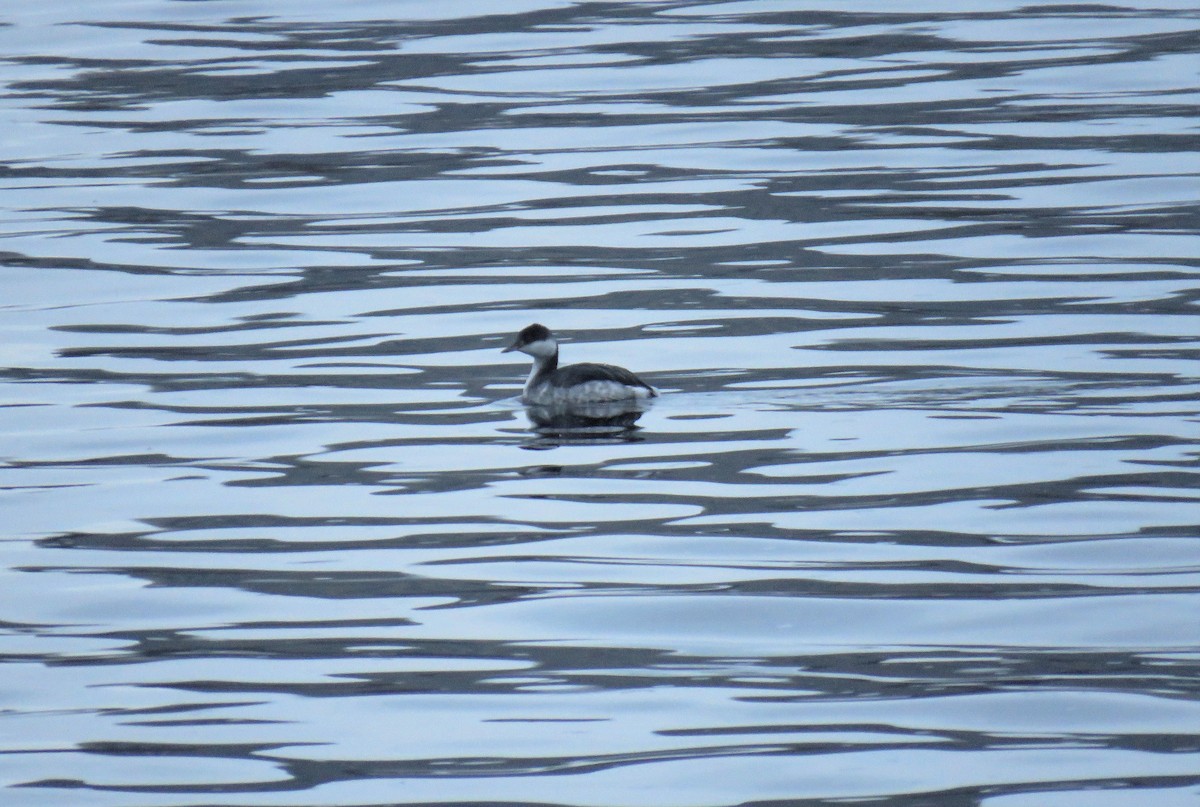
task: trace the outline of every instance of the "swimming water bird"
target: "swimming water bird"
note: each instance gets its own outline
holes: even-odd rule
[[[555,336],[542,324],[532,324],[520,331],[513,343],[501,352],[519,351],[533,357],[534,364],[523,393],[525,403],[541,405],[573,405],[636,400],[657,397],[657,391],[627,369],[613,365],[594,363],[580,363],[558,368],[559,351]]]

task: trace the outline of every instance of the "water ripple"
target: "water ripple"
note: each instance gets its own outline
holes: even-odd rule
[[[879,803],[1059,807],[1193,803],[1200,791],[1194,709],[1200,677],[1197,309],[1196,8],[1179,0],[1079,6],[925,0],[882,12],[838,2],[505,3],[240,3],[15,8],[0,33],[6,121],[0,221],[0,486],[7,530],[1,541],[0,789],[23,805],[419,804],[692,805]],[[666,393],[637,417],[586,429],[525,411],[517,398],[528,367],[498,352],[516,330],[537,320],[562,334],[564,359],[629,365]]]

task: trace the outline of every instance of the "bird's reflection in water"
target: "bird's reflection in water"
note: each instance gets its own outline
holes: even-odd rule
[[[630,442],[642,439],[637,433],[640,429],[636,423],[647,407],[647,403],[631,400],[577,404],[537,405],[526,405],[526,414],[538,438],[528,448],[549,448],[565,443]]]

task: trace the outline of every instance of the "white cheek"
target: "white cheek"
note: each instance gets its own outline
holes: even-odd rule
[[[524,346],[521,351],[531,356],[540,357],[548,357],[554,355],[557,351],[557,345],[554,339],[549,339],[532,342]]]

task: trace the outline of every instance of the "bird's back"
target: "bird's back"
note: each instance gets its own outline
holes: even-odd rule
[[[647,391],[647,397],[654,397],[658,394],[651,386],[627,369],[617,366],[599,363],[578,363],[559,368],[554,374],[550,382],[557,388],[566,388],[594,382],[606,382]]]

